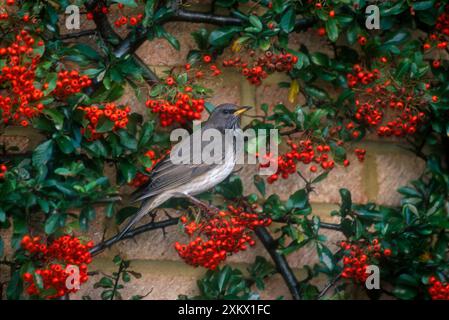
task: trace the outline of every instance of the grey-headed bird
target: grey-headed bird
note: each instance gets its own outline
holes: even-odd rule
[[[196,205],[204,205],[201,201],[195,198],[194,196],[209,190],[227,178],[233,172],[236,161],[236,143],[235,139],[225,139],[226,130],[229,130],[237,136],[240,128],[240,116],[251,107],[239,107],[233,104],[221,104],[214,109],[210,115],[209,119],[202,125],[201,131],[203,132],[208,129],[215,129],[219,131],[222,136],[222,151],[220,154],[222,161],[217,161],[214,163],[205,163],[204,161],[197,164],[191,162],[186,164],[180,163],[174,164],[169,154],[157,164],[150,173],[149,181],[133,193],[133,202],[142,201],[140,209],[131,219],[126,226],[119,234],[117,238],[121,238],[144,216],[171,198],[177,198],[184,197]],[[181,150],[195,150],[191,146],[195,142],[191,134],[188,138],[184,139],[173,147],[171,153]],[[201,141],[203,147],[205,142]]]

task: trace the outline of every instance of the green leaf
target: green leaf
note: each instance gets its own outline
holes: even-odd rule
[[[308,207],[308,195],[305,189],[300,189],[290,196],[288,200],[287,201],[286,206],[287,210],[298,209],[302,210],[303,209],[307,207]]]
[[[53,151],[53,142],[52,140],[48,140],[36,147],[32,155],[32,161],[34,166],[38,167],[45,166],[46,164],[50,159],[52,155]]]
[[[110,300],[112,299],[114,295],[114,292],[111,288],[110,290],[106,290],[101,293],[101,296],[102,300]]]
[[[191,34],[195,41],[197,45],[198,49],[202,50],[206,50],[208,46],[208,37],[209,33],[205,28],[201,28],[197,30],[191,33]]]
[[[304,91],[309,95],[315,98],[322,100],[328,99],[328,94],[323,90],[318,88],[318,87],[308,85],[310,86],[304,86]]]
[[[329,171],[326,171],[322,173],[316,177],[310,182],[313,184],[318,183],[322,181],[327,178],[327,177],[329,173]]]
[[[131,279],[131,278],[128,272],[123,272],[122,276],[122,280],[126,283],[130,281]]]
[[[329,65],[329,59],[327,55],[319,52],[317,52],[310,54],[310,56],[311,61],[316,65],[328,67]]]
[[[417,11],[426,10],[430,9],[434,6],[434,2],[433,0],[429,0],[427,1],[422,1],[414,2],[412,5],[414,10]]]
[[[139,147],[140,148],[146,145],[149,141],[150,140],[154,130],[154,124],[151,122],[145,122],[145,123],[142,127],[141,133],[138,145]]]
[[[175,49],[179,51],[180,49],[180,43],[173,35],[168,32],[164,32],[163,36]]]
[[[419,285],[419,280],[408,274],[406,274],[404,273],[399,276],[397,280],[397,284],[413,287],[418,287]]]
[[[137,8],[137,5],[135,1],[136,0],[113,0],[113,2],[118,3],[120,3],[126,6],[135,8],[136,6]]]
[[[111,288],[115,285],[114,284],[113,280],[107,277],[102,277],[98,282],[94,284],[94,287],[95,289],[100,288]]]
[[[335,264],[335,260],[333,255],[331,251],[325,246],[320,243],[318,243],[317,246],[317,248],[320,260],[328,269],[332,271],[334,268]]]
[[[289,33],[293,30],[295,26],[296,14],[294,9],[292,8],[291,8],[285,12],[282,17],[279,25],[282,31],[286,32],[284,33]]]
[[[44,229],[46,234],[51,234],[55,232],[60,225],[62,217],[60,214],[53,214],[46,220]]]
[[[241,197],[243,193],[243,185],[241,180],[238,176],[234,175],[233,175],[221,183],[217,186],[216,187],[217,192],[223,195],[225,198],[230,199],[235,199]]]
[[[41,112],[50,118],[54,124],[56,129],[59,130],[61,130],[63,126],[64,121],[64,117],[62,113],[55,109],[50,109],[46,108]]]
[[[329,38],[332,42],[334,42],[338,39],[339,31],[338,25],[336,19],[330,19],[326,21],[325,26],[327,34]]]
[[[105,117],[101,117],[97,124],[96,128],[96,132],[99,133],[103,133],[111,131],[114,127],[114,122],[109,119]]]
[[[256,15],[251,15],[249,18],[249,20],[250,24],[256,28],[257,32],[258,32],[262,31],[263,27],[262,23],[259,18],[260,17],[254,16]]]
[[[96,50],[95,50],[90,46],[86,44],[82,43],[78,43],[74,45],[73,44],[72,48],[77,50],[80,54],[92,60],[99,61],[101,60],[101,57]]]
[[[68,154],[72,153],[75,149],[74,145],[70,137],[69,137],[65,135],[60,135],[62,136],[58,136],[55,140],[59,148],[63,153]]]
[[[413,288],[407,286],[399,285],[394,288],[393,293],[397,298],[405,300],[410,300],[414,298],[417,294],[417,291]]]
[[[23,287],[21,279],[20,271],[18,268],[12,275],[8,283],[6,294],[8,300],[18,300],[22,292],[23,288]]]
[[[119,163],[118,168],[119,166],[119,171],[125,182],[128,183],[133,179],[137,172],[136,166],[132,164],[127,161],[123,161]]]
[[[137,150],[137,145],[138,147],[137,140],[126,131],[124,130],[119,130],[118,133],[120,140],[121,145],[122,145],[130,150],[134,151]]]
[[[216,47],[223,47],[229,44],[229,43],[237,32],[239,32],[241,29],[237,27],[222,27],[211,32],[208,40],[210,44]]]

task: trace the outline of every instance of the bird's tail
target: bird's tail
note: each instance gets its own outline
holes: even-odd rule
[[[137,213],[135,214],[121,232],[116,236],[118,240],[122,239],[129,230],[139,221],[148,213],[154,209],[153,203],[153,199],[151,197],[150,199],[143,201],[141,206]]]

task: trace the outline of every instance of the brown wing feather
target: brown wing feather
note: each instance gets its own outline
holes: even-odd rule
[[[134,202],[140,201],[154,196],[169,189],[173,189],[182,185],[216,167],[218,164],[207,164],[203,163],[197,164],[173,164],[170,159],[170,155],[166,155],[164,159],[159,162],[152,170],[149,181],[140,187],[134,192],[132,197]],[[181,148],[191,141],[186,139],[175,146],[173,149],[177,148]],[[208,143],[203,141],[202,144],[203,146]],[[224,152],[222,152],[222,156],[224,159]]]

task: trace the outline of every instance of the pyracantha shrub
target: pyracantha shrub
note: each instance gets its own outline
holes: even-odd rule
[[[240,81],[235,96],[255,107],[242,121],[243,129],[276,130],[280,153],[261,154],[248,143],[263,165],[276,164],[279,170],[268,177],[243,174],[245,185],[237,172],[210,191],[197,196],[219,209],[218,213],[205,205],[197,212],[181,199],[172,199],[150,215],[150,222],[129,231],[122,240],[144,232],[179,225],[190,241],[178,241],[174,248],[187,264],[211,269],[199,283],[201,299],[247,299],[259,297],[252,286],[262,291],[266,279],[279,272],[294,299],[320,299],[326,297],[343,298],[352,285],[364,290],[368,264],[380,267],[381,289],[364,291],[373,300],[388,295],[401,299],[447,299],[448,273],[447,248],[449,243],[447,218],[448,178],[448,70],[449,6],[443,1],[379,1],[382,30],[370,31],[365,26],[368,1],[214,1],[209,5],[189,6],[190,2],[137,0],[121,1],[88,0],[76,2],[95,29],[65,32],[61,19],[70,1],[4,0],[0,2],[0,228],[0,264],[11,270],[5,292],[8,299],[37,298],[57,298],[75,291],[64,283],[70,278],[66,271],[68,265],[79,266],[83,288],[88,285],[87,264],[102,250],[116,242],[115,238],[93,245],[68,235],[89,231],[89,226],[101,219],[119,226],[139,209],[128,204],[127,191],[148,184],[155,167],[171,148],[169,130],[180,127],[191,130],[190,121],[205,119],[215,106],[210,101],[232,102],[227,90],[230,79]],[[334,186],[325,185],[329,180],[344,185],[357,168],[366,173],[375,160],[379,175],[384,156],[371,147],[385,141],[401,145],[427,164],[421,176],[400,189],[401,201],[390,205],[353,203],[348,189],[340,189],[341,205],[331,213],[336,219],[332,224],[322,212],[317,215],[310,202],[315,192],[334,192]],[[130,262],[117,257],[113,260],[119,271],[103,275],[93,286],[102,289],[101,299],[122,299],[120,291],[131,276],[140,277],[129,269]],[[228,256],[246,250],[259,241],[274,259],[272,264],[259,257],[248,269],[249,279],[241,271],[224,266]],[[287,256],[301,250],[316,250],[317,264],[304,266],[305,279],[297,279],[289,266]],[[206,24],[208,28],[195,28],[190,39],[179,39],[169,30],[185,31],[183,23]],[[5,141],[18,130],[33,137],[30,151],[19,143]],[[335,247],[321,230],[338,232],[345,243]],[[154,54],[146,57],[136,50],[146,39]],[[189,50],[185,59],[167,49],[166,45]],[[176,56],[176,61],[156,63],[154,57]],[[316,285],[316,278],[328,278],[328,285]],[[156,71],[144,64],[146,60],[158,64]],[[127,92],[135,93],[136,99],[123,100]],[[147,106],[148,114],[138,114],[139,106]],[[382,203],[386,200],[371,194],[370,198]],[[411,153],[407,153],[412,163],[419,163]],[[207,87],[214,82],[215,93]],[[244,91],[254,94],[250,100]],[[255,183],[252,192],[248,181]]]

